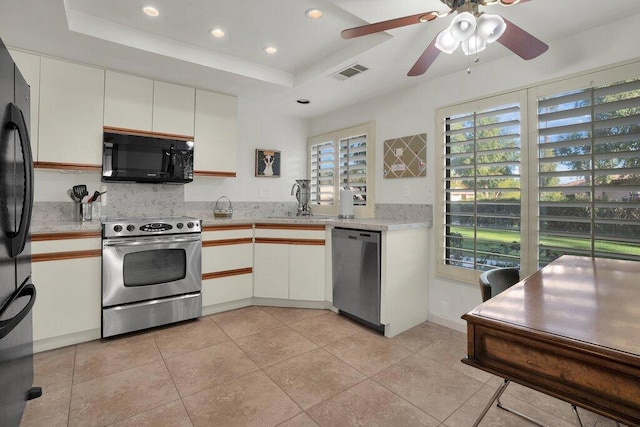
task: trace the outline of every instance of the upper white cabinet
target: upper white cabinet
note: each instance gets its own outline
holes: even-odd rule
[[[153,132],[164,133],[187,136],[194,136],[194,130],[195,89],[163,82],[155,81],[153,93]]]
[[[238,103],[236,97],[209,92],[201,90],[196,90],[195,117],[195,164],[194,169],[198,172],[227,172],[227,175],[235,176],[236,166],[237,124],[237,113]]]
[[[105,82],[104,126],[150,131],[152,130],[154,87],[154,81],[149,79],[110,71],[106,71]]]
[[[105,70],[53,59],[42,57],[40,72],[40,103],[38,161],[87,165],[101,165]]]
[[[11,55],[30,88],[30,126],[29,133],[34,161],[37,160],[38,148],[39,109],[40,85],[40,58],[39,56],[17,51],[10,50]]]

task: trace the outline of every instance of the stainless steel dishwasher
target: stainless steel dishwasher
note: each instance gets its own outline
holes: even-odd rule
[[[340,312],[348,315],[383,333],[384,328],[380,323],[381,275],[381,251],[380,247],[381,239],[380,232],[340,228],[334,228],[332,232],[333,304]]]

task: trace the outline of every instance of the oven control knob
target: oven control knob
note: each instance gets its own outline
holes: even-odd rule
[[[182,229],[184,226],[184,224],[182,223],[177,223],[177,225],[176,225],[178,229]]]
[[[127,228],[127,229],[129,232],[133,232],[135,229],[136,228],[132,225],[128,225]]]
[[[115,225],[113,228],[114,231],[118,233],[122,231],[122,226],[120,225]]]
[[[187,225],[188,228],[192,228],[194,227],[194,223],[192,222],[188,222]]]

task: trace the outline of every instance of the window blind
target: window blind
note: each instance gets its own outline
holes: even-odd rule
[[[543,266],[563,254],[568,254],[625,259],[640,260],[640,78],[607,85],[561,93],[538,98],[539,216],[539,265]]]
[[[445,118],[445,128],[444,231],[444,262],[449,265],[477,270],[484,270],[497,267],[520,266],[521,196],[520,157],[521,144],[520,103],[509,103],[478,111],[468,111]]]
[[[311,204],[322,205],[330,205],[334,204],[335,196],[334,190],[335,184],[334,178],[335,162],[335,145],[333,141],[327,141],[321,143],[315,144],[310,147],[310,165],[311,195],[310,200]]]
[[[366,206],[367,202],[367,139],[366,135],[360,135],[341,139],[339,141],[340,152],[339,153],[339,174],[340,178],[339,185],[340,188],[348,188],[354,191],[354,206]]]

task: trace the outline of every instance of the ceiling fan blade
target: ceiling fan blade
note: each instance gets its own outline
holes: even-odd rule
[[[426,22],[431,21],[442,15],[438,12],[434,11],[427,12],[403,17],[371,24],[344,30],[340,33],[343,39],[349,39],[400,27]]]
[[[425,73],[439,55],[441,51],[435,46],[437,37],[433,39],[433,40],[418,59],[407,75],[411,77],[421,75]]]
[[[503,18],[507,26],[506,30],[502,36],[497,41],[525,60],[529,60],[535,58],[548,50],[549,46],[521,28],[506,19]]]

